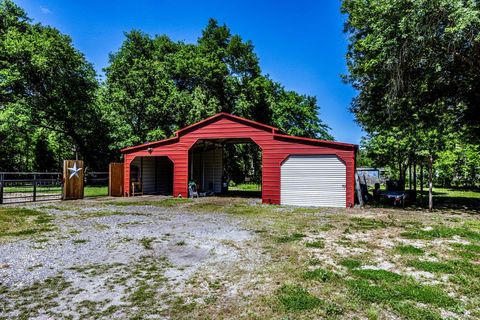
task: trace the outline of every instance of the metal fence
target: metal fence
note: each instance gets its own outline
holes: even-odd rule
[[[62,198],[62,174],[57,172],[50,172],[46,173],[42,172],[0,172],[0,204],[52,200],[57,200]]]
[[[58,172],[0,172],[0,204],[16,203],[51,200],[58,200],[62,199],[62,173]],[[103,192],[104,187],[108,186],[109,172],[86,172],[84,176],[84,186],[91,187],[101,187],[91,189],[103,189],[93,191],[93,197]]]

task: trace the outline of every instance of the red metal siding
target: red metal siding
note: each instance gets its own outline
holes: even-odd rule
[[[180,130],[176,139],[125,149],[124,184],[125,195],[129,195],[130,187],[130,164],[136,156],[167,156],[174,162],[174,186],[173,195],[188,197],[188,151],[199,139],[246,138],[251,138],[262,150],[262,201],[265,203],[280,204],[280,168],[283,161],[290,155],[297,155],[328,154],[337,155],[346,165],[347,182],[346,189],[346,207],[354,204],[354,183],[355,155],[356,149],[354,145],[324,142],[311,139],[303,139],[276,134],[274,128],[266,126],[225,114],[220,114],[196,125],[191,126],[186,130]],[[151,148],[150,153],[147,148]]]

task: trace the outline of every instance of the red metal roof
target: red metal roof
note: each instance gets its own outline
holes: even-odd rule
[[[315,144],[336,146],[345,147],[349,147],[357,149],[358,145],[326,140],[317,139],[301,137],[279,133],[280,129],[267,125],[223,112],[222,112],[215,115],[181,129],[175,132],[175,136],[171,138],[146,143],[121,149],[120,152],[124,153],[145,148],[154,147],[169,143],[178,141],[179,137],[185,133],[193,131],[198,128],[209,124],[220,118],[226,118],[255,127],[260,128],[271,133],[274,138],[278,138],[289,139],[300,142],[314,143]]]

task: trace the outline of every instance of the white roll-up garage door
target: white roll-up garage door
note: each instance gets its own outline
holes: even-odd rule
[[[286,205],[313,206],[332,207],[346,207],[346,166],[336,155],[308,155],[306,156],[290,156],[283,163],[281,167],[281,204]]]

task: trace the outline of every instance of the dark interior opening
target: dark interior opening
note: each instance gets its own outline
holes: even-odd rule
[[[137,157],[132,161],[130,171],[131,184],[130,188],[132,193],[134,186],[139,194],[152,195],[173,195],[173,163],[167,156],[154,156],[150,157]]]

